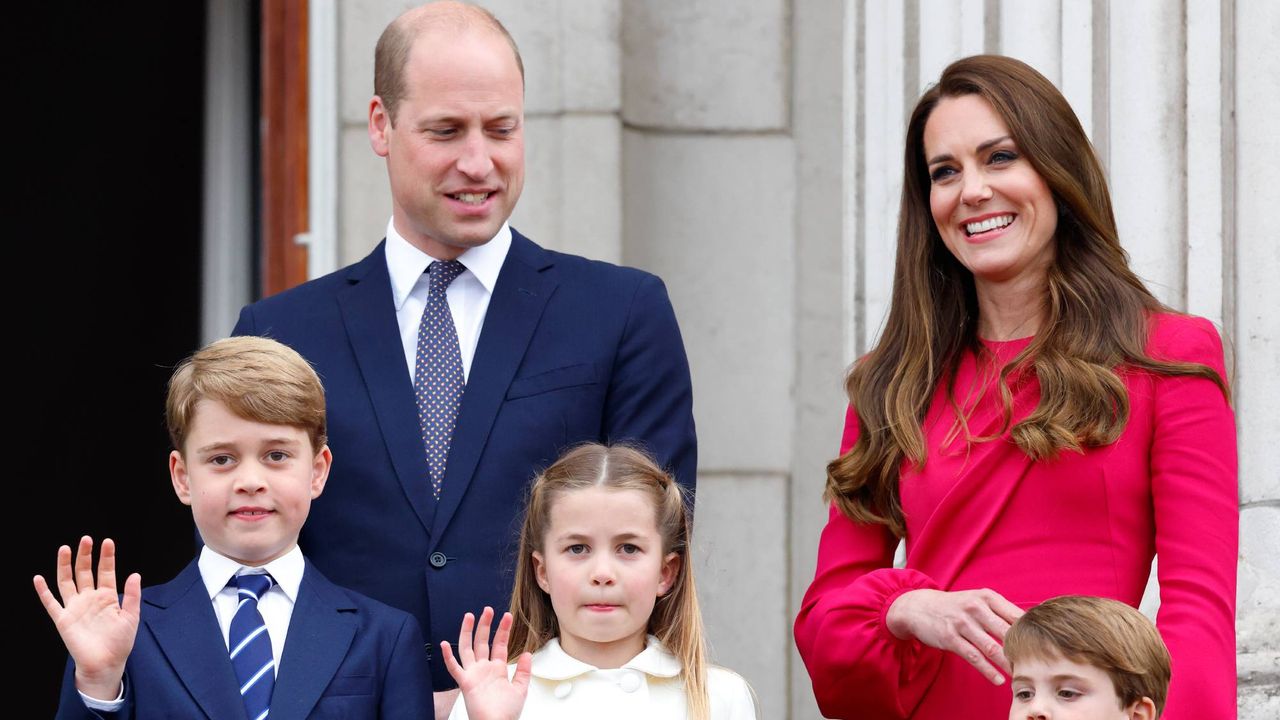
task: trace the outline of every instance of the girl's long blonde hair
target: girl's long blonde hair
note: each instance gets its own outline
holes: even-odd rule
[[[524,652],[534,652],[559,635],[559,626],[549,595],[538,585],[532,558],[534,551],[543,552],[553,504],[564,494],[591,487],[638,491],[653,500],[656,524],[663,543],[663,556],[674,552],[679,558],[679,567],[671,589],[657,600],[647,628],[681,663],[690,720],[708,720],[707,668],[704,634],[689,551],[691,511],[682,488],[646,454],[630,446],[587,443],[572,449],[538,476],[532,486],[521,534],[510,609],[514,619],[509,645],[512,658]]]

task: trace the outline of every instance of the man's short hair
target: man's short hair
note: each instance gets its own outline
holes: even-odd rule
[[[1060,656],[1071,661],[1096,667],[1107,673],[1115,687],[1121,707],[1127,707],[1145,697],[1152,699],[1158,718],[1164,707],[1171,675],[1170,654],[1152,622],[1137,610],[1119,601],[1091,596],[1069,595],[1050,599],[1032,608],[1016,621],[1005,636],[1004,655],[1015,668],[1021,660],[1034,657],[1048,659]]]
[[[327,441],[325,398],[321,380],[304,358],[291,348],[268,338],[246,336],[223,339],[211,343],[180,363],[170,378],[166,403],[166,423],[173,447],[182,453],[199,402],[206,399],[220,402],[238,417],[261,423],[298,427],[307,432],[314,452],[319,450]]]
[[[374,94],[381,98],[390,122],[394,127],[399,104],[406,94],[405,72],[414,42],[428,30],[444,26],[451,32],[460,33],[478,28],[495,31],[508,43],[512,51],[523,82],[524,68],[521,55],[514,39],[501,22],[487,9],[468,3],[447,0],[422,6],[405,12],[390,23],[379,38],[375,49]]]

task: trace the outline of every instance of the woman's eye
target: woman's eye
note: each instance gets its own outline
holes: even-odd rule
[[[990,157],[990,161],[994,164],[1005,164],[1013,161],[1019,158],[1017,154],[1008,150],[996,150]]]
[[[954,168],[943,166],[935,168],[931,171],[930,176],[932,182],[936,183],[946,179],[954,175],[955,171]]]

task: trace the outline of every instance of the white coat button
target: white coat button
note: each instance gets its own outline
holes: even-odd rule
[[[569,695],[572,689],[572,683],[567,681],[559,684],[555,687],[554,696],[558,699],[564,699]]]
[[[641,685],[641,680],[637,673],[627,673],[621,677],[619,684],[622,690],[628,693],[632,693],[639,689]]]

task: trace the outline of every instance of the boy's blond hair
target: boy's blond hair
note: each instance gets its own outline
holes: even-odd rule
[[[1164,707],[1171,675],[1170,654],[1152,622],[1135,609],[1121,602],[1099,597],[1070,595],[1050,599],[1032,608],[1015,622],[1005,637],[1004,655],[1015,668],[1022,659],[1034,657],[1047,659],[1057,656],[1101,669],[1111,678],[1122,709],[1146,697],[1153,701],[1157,719]]]
[[[184,444],[194,418],[197,404],[206,399],[220,402],[238,417],[262,423],[298,427],[307,432],[314,453],[327,443],[324,389],[318,376],[304,358],[291,348],[271,339],[259,337],[232,337],[210,343],[179,364],[169,381],[166,403],[166,423],[173,447],[180,452],[185,452]]]

